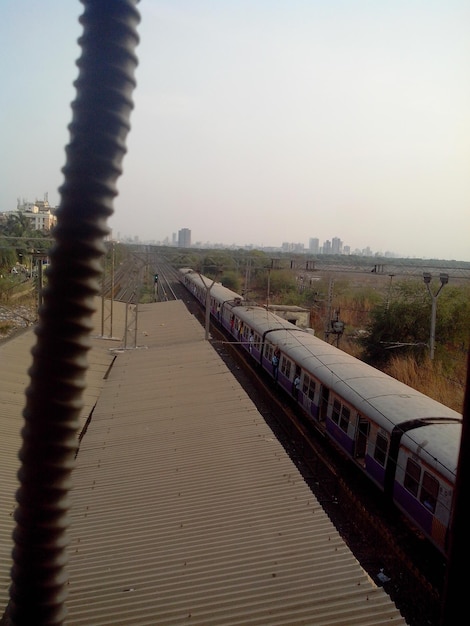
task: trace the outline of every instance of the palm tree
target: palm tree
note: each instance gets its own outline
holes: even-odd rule
[[[7,217],[6,223],[2,230],[6,236],[15,237],[26,237],[32,234],[31,226],[31,222],[24,212],[16,212],[18,213],[13,213]]]

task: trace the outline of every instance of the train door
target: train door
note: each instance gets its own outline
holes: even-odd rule
[[[367,444],[369,436],[370,430],[370,423],[367,419],[362,418],[360,414],[357,414],[356,431],[355,441],[354,458],[360,462],[364,462],[365,457],[367,449]]]
[[[318,418],[320,422],[325,422],[327,415],[328,406],[329,398],[329,388],[321,384],[320,394],[319,407]]]

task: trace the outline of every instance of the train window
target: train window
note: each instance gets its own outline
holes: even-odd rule
[[[417,497],[418,493],[418,489],[420,481],[421,475],[421,469],[419,465],[414,461],[412,459],[408,459],[406,469],[404,480],[404,485],[407,490]]]
[[[291,365],[291,361],[283,357],[281,360],[281,372],[288,378],[290,377]]]
[[[388,445],[388,441],[387,437],[380,433],[378,433],[376,439],[375,447],[374,452],[374,459],[384,467],[387,455]]]
[[[271,362],[274,350],[274,349],[273,345],[269,343],[265,344],[265,357]]]
[[[425,471],[423,475],[423,480],[421,488],[420,496],[420,500],[425,507],[433,513],[434,513],[436,506],[437,499],[439,491],[439,482],[435,478]]]
[[[339,401],[335,399],[333,403],[332,416],[332,421],[336,423],[337,424],[339,424],[339,421],[341,409],[341,405]]]
[[[309,388],[310,384],[310,379],[308,375],[304,374],[304,376],[302,386],[302,391],[304,395],[308,395]]]
[[[304,395],[308,396],[309,399],[312,400],[314,399],[315,389],[315,381],[311,379],[308,375],[304,375],[303,385],[302,389]]]
[[[347,407],[343,405],[341,413],[340,422],[340,428],[345,432],[347,432],[350,419],[350,409]]]

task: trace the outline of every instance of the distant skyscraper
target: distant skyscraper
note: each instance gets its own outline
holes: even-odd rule
[[[191,230],[186,228],[185,228],[178,230],[178,247],[185,248],[190,248],[191,246]]]
[[[319,239],[317,238],[310,238],[309,243],[309,251],[314,254],[318,254],[319,252]]]
[[[331,249],[331,253],[334,254],[341,254],[342,252],[343,242],[337,237],[333,237],[332,242]]]

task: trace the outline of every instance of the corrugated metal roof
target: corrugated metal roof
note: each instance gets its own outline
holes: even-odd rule
[[[243,625],[402,625],[406,623],[383,589],[377,587],[360,566],[249,398],[204,336],[204,330],[180,301],[139,305],[137,348],[124,350],[119,342],[93,338],[89,359],[87,415],[98,398],[93,417],[82,440],[73,479],[70,535],[68,626],[175,626],[188,623],[204,626]],[[0,545],[2,557],[11,553],[12,509],[14,500],[21,410],[26,379],[19,376],[16,385],[0,386],[0,391],[17,395],[13,410],[0,409],[0,430],[8,433],[7,456],[2,452],[2,468],[11,476],[6,485],[2,475]],[[11,556],[0,560],[2,606],[6,605]],[[30,351],[17,345],[14,349],[23,355],[22,372]],[[0,370],[6,370],[5,347],[0,345]],[[115,360],[105,382],[102,375],[115,354]]]
[[[249,398],[209,343],[204,341],[204,331],[180,301],[139,306],[138,349],[121,351],[109,374],[80,449],[74,479],[69,575],[69,626],[140,625],[259,625],[406,624],[387,595],[372,582],[353,556]]]
[[[16,504],[15,496],[19,485],[17,474],[20,464],[18,455],[21,445],[21,429],[23,425],[22,411],[25,405],[25,391],[30,382],[28,369],[32,363],[31,350],[36,340],[34,329],[30,329],[0,344],[0,438],[1,444],[0,465],[0,602],[2,607],[7,606],[13,543],[12,535],[14,526],[13,514]],[[114,339],[98,337],[92,338],[90,350],[87,355],[88,367],[86,375],[86,388],[82,397],[83,406],[80,416],[80,426],[83,427],[99,396],[105,381],[104,377],[114,358],[114,354],[109,350],[122,343]],[[125,305],[121,303],[114,303],[115,327],[123,334],[125,315]],[[95,328],[101,328],[101,308],[97,299],[97,311],[94,318]]]

